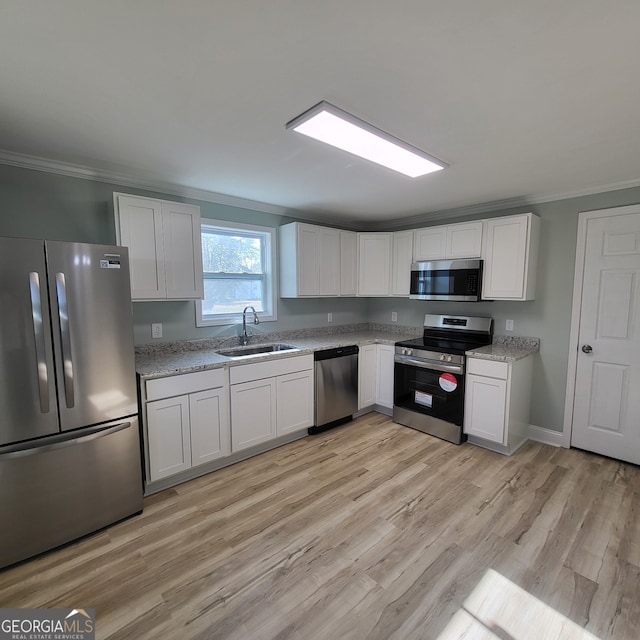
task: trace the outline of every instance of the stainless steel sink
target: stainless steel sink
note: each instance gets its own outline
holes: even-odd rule
[[[283,351],[296,350],[296,347],[287,344],[275,343],[277,344],[272,344],[249,346],[218,350],[217,353],[220,355],[232,358],[238,358],[257,355],[266,355]]]

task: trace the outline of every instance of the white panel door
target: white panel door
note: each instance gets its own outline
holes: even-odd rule
[[[200,207],[171,202],[162,202],[162,209],[164,248],[166,283],[166,296],[170,299],[200,299],[204,298],[203,283],[200,213]]]
[[[162,214],[162,201],[121,195],[116,195],[117,215],[116,234],[118,244],[129,247],[131,288],[132,300],[158,299],[166,297],[165,260],[164,253]]]
[[[355,296],[357,293],[357,276],[358,272],[357,257],[357,233],[346,231],[340,231],[340,296]]]
[[[587,219],[575,393],[571,445],[640,465],[640,213],[640,208],[636,208],[637,212],[617,215],[595,216]]]
[[[394,380],[394,367],[395,347],[391,345],[382,345],[380,344],[376,346],[376,353],[377,357],[376,362],[376,403],[382,406],[389,408],[393,408]]]
[[[358,296],[386,296],[390,294],[392,233],[375,233],[369,234],[359,233],[358,238]]]
[[[276,438],[276,378],[270,378],[265,379],[238,384],[230,386],[231,410],[231,431],[232,451],[235,452]]]
[[[318,228],[312,225],[300,224],[298,227],[297,237],[298,282],[298,295],[305,296],[317,296],[319,293],[319,255]]]
[[[314,403],[313,370],[307,370],[277,377],[277,409],[276,434],[279,436],[313,426],[314,420]]]
[[[325,227],[319,227],[318,232],[319,247],[318,252],[319,294],[323,296],[338,296],[340,292],[340,232],[336,229]]]
[[[401,296],[409,297],[410,289],[411,271],[413,244],[413,231],[393,232],[392,268],[391,281],[391,294]]]
[[[146,404],[148,437],[150,481],[154,481],[191,468],[190,424],[188,395],[150,402]]]
[[[483,299],[514,299],[523,298],[527,249],[528,219],[526,215],[501,218],[487,220],[486,233],[485,259],[483,279]]]
[[[507,384],[506,380],[468,374],[466,378],[464,428],[465,433],[501,444],[506,444],[506,404]]]
[[[483,225],[482,221],[450,225],[447,229],[447,238],[446,257],[449,259],[466,258],[479,258],[481,255],[482,245]]]
[[[447,235],[447,226],[434,227],[415,230],[414,235],[413,261],[423,261],[444,259],[446,255]]]
[[[358,361],[358,410],[375,404],[377,380],[376,372],[377,362],[377,345],[371,344],[360,347]]]
[[[190,394],[189,400],[191,431],[191,453],[192,465],[194,466],[229,455],[230,451],[230,432],[228,412],[228,386]]]

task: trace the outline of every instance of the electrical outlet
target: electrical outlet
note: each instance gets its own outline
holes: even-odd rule
[[[513,331],[514,327],[514,322],[512,319],[508,319],[506,320],[505,329],[508,331]]]
[[[333,315],[330,311],[327,315],[327,322],[330,323],[333,321]]]
[[[397,312],[393,311],[392,313],[391,311],[391,321],[393,322],[397,322]]]
[[[163,333],[162,328],[162,323],[152,323],[151,328],[151,332],[152,338],[162,338]]]

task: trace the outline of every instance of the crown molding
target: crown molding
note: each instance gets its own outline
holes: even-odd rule
[[[136,188],[197,200],[268,213],[281,216],[299,217],[301,213],[295,210],[266,203],[184,186],[175,183],[135,177],[105,170],[100,170],[89,167],[12,152],[0,149],[0,164],[4,164],[48,173]]]
[[[488,213],[493,213],[510,209],[525,208],[540,204],[582,197],[631,188],[640,187],[640,179],[634,179],[585,189],[541,196],[523,196],[438,211],[430,212],[396,219],[389,221],[379,221],[369,222],[366,226],[368,231],[391,231],[397,229],[403,229],[445,221],[451,219],[462,221],[466,218]]]
[[[9,165],[49,173],[168,194],[180,197],[282,216],[354,230],[384,231],[427,225],[450,219],[460,219],[478,215],[550,202],[587,196],[640,186],[640,179],[619,182],[568,192],[539,196],[523,196],[438,211],[429,212],[390,220],[365,222],[361,220],[347,219],[329,214],[292,209],[257,201],[184,186],[175,183],[160,181],[149,178],[134,177],[115,172],[27,155],[0,149],[0,164]]]

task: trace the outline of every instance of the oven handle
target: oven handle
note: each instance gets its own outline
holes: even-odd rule
[[[396,363],[411,365],[420,368],[453,373],[463,374],[464,370],[464,365],[448,364],[438,362],[422,360],[400,355],[396,355],[395,358]]]

